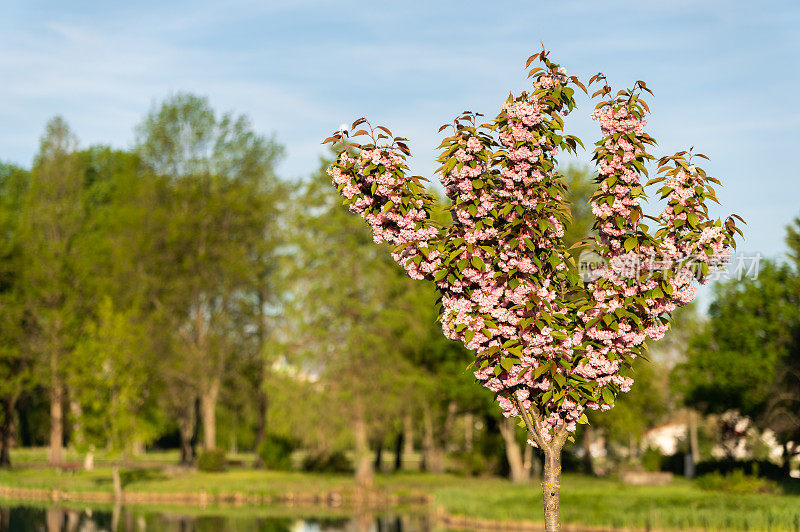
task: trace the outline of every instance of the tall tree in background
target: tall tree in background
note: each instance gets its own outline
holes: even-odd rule
[[[237,352],[233,346],[238,336],[244,334],[244,324],[237,322],[242,306],[266,305],[256,285],[262,279],[263,263],[270,248],[263,245],[270,219],[274,214],[275,191],[273,167],[282,150],[274,141],[254,134],[246,117],[228,114],[217,116],[206,99],[187,94],[177,94],[154,108],[138,129],[138,151],[147,170],[168,178],[172,196],[170,218],[164,228],[167,248],[173,255],[168,263],[162,264],[169,292],[162,303],[168,305],[177,336],[178,356],[172,368],[173,389],[180,388],[188,392],[175,395],[173,406],[184,427],[188,427],[195,396],[200,400],[204,448],[211,449],[217,446],[216,411],[224,376]],[[255,316],[264,319],[258,310]]]
[[[73,349],[78,326],[79,280],[75,274],[75,257],[74,242],[84,222],[84,184],[77,153],[77,140],[62,117],[56,117],[47,124],[31,174],[31,181],[20,230],[23,249],[25,297],[27,308],[34,322],[35,331],[29,344],[41,358],[42,367],[47,368],[47,385],[50,395],[50,464],[63,464],[65,384],[65,359]]]
[[[11,438],[14,427],[15,407],[22,393],[31,387],[35,375],[32,354],[25,341],[26,320],[22,279],[21,244],[19,231],[20,219],[30,177],[28,172],[15,166],[0,163],[0,307],[2,311],[0,318],[0,467],[11,466],[10,453]]]
[[[392,302],[403,296],[409,282],[388,258],[384,250],[375,246],[368,231],[342,207],[324,172],[320,171],[299,190],[293,231],[294,265],[291,317],[297,328],[296,336],[301,344],[295,348],[306,356],[302,365],[307,373],[318,375],[328,402],[328,417],[340,417],[350,424],[356,454],[355,463],[357,480],[364,485],[372,484],[373,467],[370,440],[376,426],[383,427],[385,418],[398,414],[403,399],[391,392],[405,387],[403,380],[408,366],[396,344],[398,329],[409,321],[397,322],[397,314],[391,312]]]

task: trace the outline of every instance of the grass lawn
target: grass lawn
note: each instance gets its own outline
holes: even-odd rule
[[[568,474],[563,478],[561,499],[563,522],[593,526],[655,528],[731,530],[773,530],[800,531],[800,496],[795,494],[778,495],[762,494],[745,495],[702,491],[692,481],[677,479],[669,486],[626,486],[613,479],[592,478]],[[541,493],[537,483],[520,486],[497,478],[466,478],[447,475],[432,475],[415,472],[377,475],[376,485],[398,495],[426,493],[434,496],[435,505],[450,514],[489,519],[538,521],[542,520]],[[170,493],[205,491],[210,494],[234,492],[275,496],[287,493],[347,491],[355,487],[351,475],[258,471],[235,466],[222,473],[206,473],[176,468],[149,467],[142,469],[122,469],[124,489],[131,492]],[[111,474],[109,467],[102,466],[93,471],[59,471],[18,460],[18,467],[9,471],[0,471],[0,485],[33,488],[56,488],[63,491],[112,491]],[[148,463],[160,461],[148,456]]]

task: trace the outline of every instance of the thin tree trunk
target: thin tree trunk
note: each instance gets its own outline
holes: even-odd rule
[[[524,483],[530,480],[527,472],[525,468],[521,449],[516,437],[516,430],[514,420],[506,418],[499,423],[500,432],[505,444],[506,455],[509,465],[510,480],[514,483]]]
[[[365,487],[371,487],[373,482],[373,472],[369,441],[363,407],[359,403],[354,412],[353,426],[355,445],[355,479],[358,485]]]
[[[195,427],[194,418],[194,410],[191,406],[182,410],[178,417],[178,421],[181,444],[181,458],[180,463],[183,465],[189,465],[193,462],[194,454],[192,444],[192,439]]]
[[[10,453],[14,411],[17,398],[13,397],[2,400],[2,410],[3,420],[0,426],[0,467],[11,468]]]
[[[414,452],[414,440],[413,419],[411,413],[409,412],[403,416],[403,442],[404,446],[403,450],[403,454],[407,457],[411,456]]]
[[[561,469],[561,446],[554,441],[552,445],[545,446],[544,452],[545,456],[544,472],[542,486],[544,506],[545,532],[558,532],[561,530],[560,509],[560,491]]]
[[[544,509],[545,532],[561,532],[560,507],[561,454],[568,433],[563,426],[555,430],[551,438],[544,438],[544,431],[548,429],[543,424],[541,416],[535,408],[524,409],[521,402],[512,397],[528,430],[529,437],[544,451],[545,459],[542,486]]]
[[[440,473],[443,471],[441,455],[436,445],[436,440],[434,434],[432,415],[429,406],[426,402],[423,407],[423,440],[422,445],[423,449],[423,461],[424,469],[433,473]]]
[[[204,447],[205,450],[211,450],[216,449],[216,408],[220,385],[219,379],[215,378],[201,394],[201,412],[203,425]]]
[[[538,478],[541,472],[540,467],[535,470],[533,465],[540,465],[538,460],[534,461],[534,456],[533,447],[525,443],[523,454],[523,465],[526,471],[526,473],[529,479],[534,477]]]
[[[257,432],[255,445],[256,453],[256,457],[254,463],[254,467],[259,468],[264,468],[264,463],[260,453],[261,447],[266,440],[267,432],[268,398],[265,388],[265,382],[262,369],[262,377],[260,381],[259,389],[257,398],[258,422]]]
[[[696,465],[700,461],[700,457],[698,431],[697,414],[694,409],[690,409],[688,413],[689,434],[690,440],[690,453],[691,451],[693,465]]]
[[[383,459],[383,453],[384,437],[382,434],[377,440],[377,444],[376,448],[374,466],[374,471],[379,473],[382,471]]]
[[[513,483],[520,484],[531,480],[525,469],[525,464],[522,458],[522,451],[517,440],[517,431],[514,425],[514,420],[505,418],[499,422],[500,433],[506,445],[506,458],[508,461],[509,477]]]
[[[54,350],[51,356],[51,370],[52,378],[50,398],[50,433],[49,456],[49,464],[53,466],[60,466],[64,464],[64,451],[63,446],[64,424],[63,416],[64,386],[61,380],[58,369],[58,357]]]
[[[397,436],[395,443],[395,448],[394,471],[398,471],[402,470],[403,464],[404,435],[403,431],[400,431]]]
[[[473,414],[469,412],[464,415],[464,451],[468,453],[473,451],[473,443],[474,423]]]
[[[260,448],[266,440],[268,427],[268,416],[269,398],[266,390],[267,372],[268,370],[265,350],[266,338],[266,326],[264,312],[264,308],[266,297],[262,288],[258,292],[258,336],[260,359],[259,378],[257,396],[258,425],[255,444],[256,456],[254,463],[254,467],[259,468],[264,468],[264,463],[259,452]]]

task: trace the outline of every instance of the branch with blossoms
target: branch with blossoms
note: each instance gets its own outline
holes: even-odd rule
[[[602,136],[592,156],[598,168],[597,189],[591,201],[596,236],[582,242],[610,265],[599,278],[584,282],[563,238],[570,216],[566,182],[558,172],[556,158],[560,151],[575,152],[582,143],[577,137],[564,134],[564,118],[575,109],[574,90],[588,88],[541,52],[530,57],[525,67],[538,60],[539,65],[529,71],[533,90],[509,97],[494,120],[480,125],[481,115],[467,111],[439,130],[450,132],[440,146],[440,179],[449,200],[450,224],[441,226],[429,219],[433,198],[424,190],[423,178],[406,175],[407,144],[384,127],[372,127],[363,117],[352,124],[352,136],[343,130],[324,140],[342,150],[328,172],[350,209],[371,224],[375,241],[395,245],[392,256],[413,278],[434,281],[441,296],[441,323],[444,334],[475,352],[476,380],[494,392],[505,417],[519,417],[529,434],[529,444],[543,448],[545,456],[544,497],[546,530],[558,530],[561,448],[579,423],[587,423],[586,409],[610,410],[619,394],[632,386],[631,362],[646,349],[645,339],[659,340],[668,328],[671,311],[695,297],[695,278],[704,283],[711,271],[725,263],[738,231],[732,217],[724,223],[709,218],[705,200],[717,200],[709,183],[719,183],[693,164],[690,152],[660,159],[656,182],[668,206],[656,221],[660,227],[651,235],[640,205],[646,197],[641,178],[647,176],[646,164],[655,158],[646,151],[656,141],[644,132],[648,107],[641,95],[649,91],[643,81],[614,95],[601,73],[588,82],[604,84],[592,97],[602,97],[591,116],[600,123]],[[351,141],[354,137],[368,137],[362,145]]]

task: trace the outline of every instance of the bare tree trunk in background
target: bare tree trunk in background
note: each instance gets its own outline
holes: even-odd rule
[[[398,471],[402,470],[403,466],[404,432],[400,431],[397,436],[395,442],[395,448],[394,471]]]
[[[523,465],[527,473],[528,478],[539,478],[541,474],[541,464],[537,457],[534,456],[534,451],[532,446],[526,443],[524,446],[523,457]]]
[[[384,435],[381,434],[377,441],[375,456],[374,467],[374,471],[378,473],[382,472],[383,456]]]
[[[52,466],[60,466],[64,464],[64,450],[63,446],[64,432],[63,407],[64,397],[64,386],[58,368],[58,355],[53,349],[50,360],[52,380],[50,394],[50,432],[49,455],[48,463]]]
[[[194,459],[194,454],[191,441],[195,430],[195,420],[193,404],[193,399],[185,408],[181,408],[177,418],[181,442],[181,457],[180,461],[181,465],[190,465]]]
[[[259,452],[261,447],[266,440],[268,424],[267,425],[268,405],[268,396],[264,388],[265,383],[264,371],[262,367],[262,377],[260,383],[257,399],[258,422],[257,431],[255,444],[256,456],[254,463],[254,467],[259,468],[263,468],[264,464],[263,460]]]
[[[413,419],[411,413],[407,412],[403,418],[403,442],[404,446],[403,450],[403,454],[407,457],[414,453],[414,438]]]
[[[371,487],[373,482],[373,473],[371,455],[369,447],[369,441],[364,413],[363,404],[357,403],[353,413],[353,426],[355,445],[355,480],[358,485],[364,487]]]
[[[268,426],[268,414],[269,400],[266,389],[267,372],[268,370],[265,350],[266,342],[266,326],[264,314],[264,306],[266,302],[266,296],[262,287],[258,291],[258,340],[260,361],[257,400],[258,424],[255,444],[256,456],[254,463],[254,467],[262,469],[265,465],[260,455],[259,451],[262,445],[266,441]]]
[[[9,468],[11,467],[10,453],[12,432],[13,432],[13,424],[14,410],[16,405],[17,397],[11,397],[2,401],[2,413],[3,419],[0,425],[0,467]]]
[[[437,447],[434,432],[433,423],[431,410],[429,405],[426,401],[423,406],[423,439],[422,443],[423,465],[425,470],[434,473],[443,473],[443,468],[441,452]]]
[[[699,446],[697,412],[693,409],[689,409],[688,416],[690,446],[690,450],[692,457],[693,464],[696,465],[700,460],[700,455]]]
[[[473,447],[474,419],[472,414],[473,413],[469,412],[464,415],[464,451],[468,453],[473,451]]]
[[[201,393],[201,413],[203,425],[204,447],[205,450],[211,450],[216,449],[216,408],[220,387],[220,379],[215,377],[211,381]]]
[[[524,483],[530,481],[529,470],[525,470],[522,451],[516,437],[516,429],[514,419],[504,418],[499,424],[501,435],[505,443],[506,456],[509,464],[510,472],[510,480],[514,483]]]

